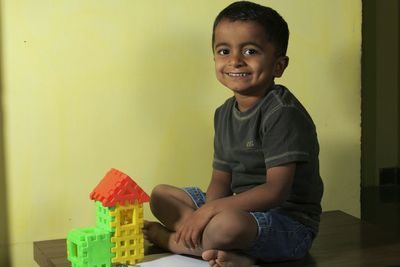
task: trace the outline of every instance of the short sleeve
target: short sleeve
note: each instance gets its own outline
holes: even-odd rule
[[[223,142],[222,144],[223,132],[222,134],[223,129],[221,121],[220,115],[221,108],[217,109],[214,115],[214,148],[213,165],[212,163],[213,169],[214,169],[226,172],[232,172],[231,166],[223,156],[224,155],[223,150]]]
[[[262,147],[264,155],[265,165],[267,169],[271,167],[294,162],[306,162],[310,160],[310,156],[313,145],[313,141],[315,137],[315,127],[308,115],[295,106],[282,106],[277,109],[263,121],[262,132]]]

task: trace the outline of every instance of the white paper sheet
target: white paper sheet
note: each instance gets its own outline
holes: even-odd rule
[[[138,263],[135,267],[190,267],[209,267],[208,263],[205,261],[193,258],[180,255],[170,255],[151,261]]]

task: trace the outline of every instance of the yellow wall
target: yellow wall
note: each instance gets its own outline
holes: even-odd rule
[[[4,110],[5,159],[9,238],[13,266],[35,266],[32,259],[32,241],[65,237],[68,231],[75,227],[94,225],[94,207],[87,195],[109,168],[113,167],[128,173],[148,192],[158,183],[171,183],[179,186],[197,184],[205,188],[211,171],[213,127],[212,121],[214,109],[230,96],[230,92],[219,85],[214,77],[210,40],[212,23],[216,14],[231,1],[194,1],[172,0],[167,1],[101,0],[2,0],[2,99]],[[341,209],[358,217],[360,212],[359,194],[360,172],[360,82],[361,0],[336,0],[269,0],[264,2],[277,9],[288,21],[291,32],[289,52],[290,64],[283,78],[276,82],[286,84],[301,99],[312,115],[318,127],[321,149],[321,170],[326,188],[323,204],[324,210]],[[151,217],[147,208],[145,217]]]

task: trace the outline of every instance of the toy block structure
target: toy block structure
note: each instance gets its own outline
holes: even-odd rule
[[[114,264],[128,264],[133,265],[142,260],[144,256],[144,240],[142,231],[143,223],[143,203],[148,202],[150,198],[129,176],[115,169],[111,169],[94,189],[90,194],[90,199],[95,201],[96,213],[96,227],[76,229],[69,233],[67,239],[67,246],[68,260],[72,263],[72,267],[110,267]]]

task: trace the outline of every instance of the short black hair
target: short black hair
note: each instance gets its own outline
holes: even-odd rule
[[[212,44],[214,47],[215,35],[215,30],[217,26],[221,21],[226,19],[232,21],[254,21],[263,27],[268,39],[274,46],[278,55],[282,56],[286,55],[289,36],[289,30],[286,22],[277,11],[271,8],[247,1],[239,1],[231,4],[222,10],[217,16],[214,22],[212,40]]]

